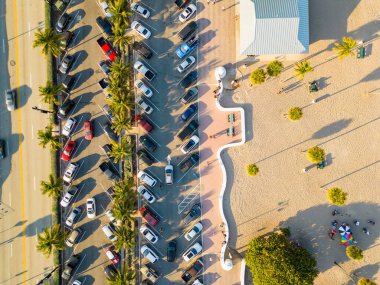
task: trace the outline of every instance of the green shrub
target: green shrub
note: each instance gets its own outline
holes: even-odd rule
[[[266,76],[265,71],[262,69],[257,69],[251,73],[250,77],[250,81],[251,83],[256,85],[261,84],[265,82]]]
[[[357,246],[351,245],[346,248],[346,255],[351,259],[355,260],[359,260],[363,259],[363,253],[361,249]]]
[[[303,112],[302,114],[302,109],[299,107],[294,107],[290,109],[289,108],[288,114],[288,118],[293,121],[296,121],[302,118]]]
[[[283,63],[277,60],[273,60],[275,61],[270,62],[267,67],[266,70],[268,75],[272,77],[274,77],[280,75],[283,68]]]
[[[327,195],[329,202],[335,205],[341,206],[345,204],[347,197],[348,194],[341,189],[336,187],[328,190]]]
[[[367,278],[360,278],[357,284],[358,285],[376,285],[376,283],[371,280]]]
[[[258,174],[259,172],[259,168],[254,164],[249,164],[248,166],[247,164],[246,170],[247,174],[251,176],[254,176]]]
[[[307,156],[311,162],[318,163],[322,162],[325,158],[325,151],[321,148],[317,146],[310,148],[307,153]]]
[[[282,234],[286,236],[286,237],[290,237],[291,233],[289,228],[281,228],[280,230]]]

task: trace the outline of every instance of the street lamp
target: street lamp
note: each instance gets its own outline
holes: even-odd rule
[[[52,111],[50,111],[38,108],[37,106],[33,106],[32,109],[35,110],[40,111],[40,112],[45,114],[48,113],[55,113]]]

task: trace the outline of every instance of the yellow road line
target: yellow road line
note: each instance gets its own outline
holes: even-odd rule
[[[22,138],[21,113],[20,109],[18,107],[17,112],[17,125],[18,129],[19,157],[20,162],[19,165],[20,170],[19,174],[21,198],[21,220],[25,222],[25,212],[24,205],[25,207],[24,186],[24,182],[23,159]],[[13,0],[14,6],[14,24],[15,44],[16,80],[17,98],[17,102],[20,102],[20,91],[19,86],[20,86],[19,63],[19,56],[18,51],[19,47],[18,32],[18,26],[17,19],[18,21],[17,15],[18,17],[17,8],[17,0]],[[22,278],[24,284],[27,280],[26,271],[27,273],[26,258],[26,225],[27,224],[23,223],[22,228],[22,273],[23,271]]]

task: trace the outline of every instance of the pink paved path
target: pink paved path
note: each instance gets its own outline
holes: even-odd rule
[[[222,284],[227,285],[240,284],[240,262],[234,261],[234,266],[232,270],[226,271],[222,269],[219,256],[224,238],[221,226],[222,220],[219,210],[219,197],[222,184],[222,171],[216,156],[218,149],[226,144],[241,140],[240,113],[234,113],[237,119],[234,124],[236,132],[235,137],[230,137],[225,134],[225,130],[232,125],[227,121],[228,112],[221,112],[216,106],[213,92],[217,83],[214,73],[215,68],[219,66],[225,66],[228,74],[233,70],[236,56],[235,41],[235,25],[234,21],[235,13],[234,1],[223,0],[213,5],[204,0],[197,3],[198,12],[199,34],[201,44],[198,56],[199,68],[199,87],[200,93],[199,104],[201,151],[201,162],[200,166],[201,174],[201,195],[203,214],[203,222],[205,229],[203,235],[203,260],[205,261],[204,284]],[[208,137],[216,134],[216,139]],[[222,11],[223,6],[228,9]]]

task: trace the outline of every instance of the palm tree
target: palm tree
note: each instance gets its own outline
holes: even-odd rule
[[[133,267],[127,268],[127,267],[124,262],[122,269],[123,270],[118,270],[116,274],[112,277],[114,278],[109,278],[107,277],[108,284],[111,285],[131,285],[136,283],[135,279],[136,277],[136,272],[134,268]]]
[[[118,47],[119,51],[121,51],[124,55],[125,51],[125,46],[132,43],[132,37],[128,36],[126,32],[126,26],[122,23],[115,23],[115,24],[112,28],[113,33],[114,34],[109,37],[112,42],[113,42],[114,46]]]
[[[49,197],[56,198],[60,197],[61,192],[63,191],[63,187],[62,183],[63,183],[62,177],[58,177],[58,179],[55,175],[51,174],[50,173],[48,181],[41,181],[40,186],[41,184],[41,190],[43,194],[47,194],[48,196]]]
[[[67,234],[63,232],[63,234],[60,229],[60,225],[56,224],[57,225],[53,225],[49,228],[44,228],[42,233],[37,234],[37,245],[36,247],[39,252],[43,253],[46,257],[50,256],[54,248],[57,250],[64,250],[65,246],[65,240],[67,236]]]
[[[59,136],[54,136],[52,131],[53,127],[54,126],[50,125],[46,127],[45,130],[38,130],[37,134],[37,138],[40,140],[39,145],[42,145],[43,148],[45,148],[47,144],[51,143],[50,144],[51,150],[55,151],[61,147],[62,147],[62,145],[59,141]]]
[[[114,117],[114,119],[112,119],[112,124],[111,128],[115,130],[115,132],[119,135],[121,134],[122,130],[128,130],[132,129],[132,124],[133,126],[132,120],[127,118],[128,117],[124,114],[115,114]]]
[[[342,43],[338,42],[336,42],[334,43],[335,47],[333,47],[333,50],[337,50],[339,59],[342,59],[350,55],[350,56],[354,56],[354,52],[351,50],[354,49],[356,47],[357,43],[356,41],[349,37],[343,37],[342,39]]]
[[[114,25],[119,24],[123,24],[124,26],[128,26],[129,22],[128,21],[128,17],[132,15],[132,13],[129,6],[127,1],[125,0],[115,0],[109,2],[109,12],[113,15],[110,20]]]
[[[310,72],[314,71],[314,69],[313,69],[308,61],[302,61],[298,63],[296,63],[296,66],[294,70],[297,73],[294,75],[299,76],[299,80],[302,80],[307,73]]]
[[[131,74],[130,69],[130,65],[128,64],[124,64],[120,59],[116,59],[112,64],[110,68],[110,76],[109,74],[110,80],[108,81],[117,81],[112,83],[117,84],[121,86],[128,86],[129,80]],[[128,89],[128,87],[125,88]]]
[[[56,35],[52,28],[47,28],[44,30],[38,30],[35,34],[36,39],[34,40],[33,44],[33,48],[38,47],[42,47],[42,54],[47,55],[51,53],[54,57],[58,57],[61,53],[63,49],[61,45],[61,35]]]
[[[136,239],[135,233],[129,226],[126,225],[119,227],[118,226],[115,230],[115,235],[118,239],[114,242],[115,248],[118,251],[122,249],[131,248],[135,246],[136,244],[135,237]]]
[[[112,215],[116,218],[115,219],[120,221],[121,225],[125,225],[128,221],[133,221],[134,218],[136,213],[135,204],[136,201],[131,201],[130,198],[124,198],[121,200],[113,200],[115,201],[113,206],[111,210]]]
[[[132,110],[132,105],[133,107],[136,103],[131,101],[132,97],[127,94],[123,94],[119,96],[111,94],[111,97],[106,97],[106,101],[109,103],[112,113],[116,115],[117,114],[122,115],[127,114],[127,112]]]
[[[126,137],[122,137],[121,141],[120,143],[114,142],[112,142],[111,152],[108,152],[108,155],[114,158],[115,163],[116,163],[121,160],[126,156],[130,156],[133,154],[132,150],[134,145],[128,144],[127,139]]]
[[[62,85],[63,84],[57,85],[52,85],[54,84],[50,81],[47,81],[46,86],[40,86],[39,88],[40,96],[42,97],[42,101],[47,104],[49,104],[53,103],[57,105],[59,104],[59,101],[57,95],[64,89]]]
[[[136,193],[132,188],[134,187],[134,183],[132,179],[124,179],[120,181],[119,181],[114,184],[115,197],[115,201],[123,201],[132,204],[131,208],[133,209],[131,210],[135,210],[135,203],[137,198],[137,194]]]

